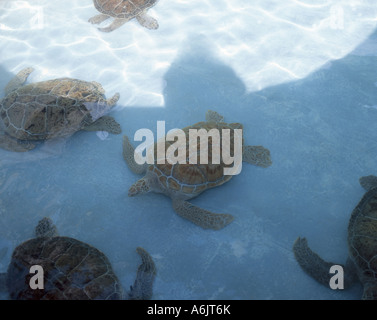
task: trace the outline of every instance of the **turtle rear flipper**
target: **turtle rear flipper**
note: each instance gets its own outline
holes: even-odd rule
[[[99,24],[106,20],[110,18],[110,16],[105,14],[99,14],[97,15],[92,17],[87,21],[93,24]]]
[[[377,188],[377,177],[372,175],[368,175],[370,176],[365,176],[360,178],[359,181],[362,187],[367,191],[368,191],[374,188]]]
[[[3,292],[7,292],[6,281],[7,274],[5,273],[0,273],[0,293]]]
[[[109,116],[102,116],[102,117],[98,119],[94,122],[91,124],[84,127],[83,126],[83,130],[88,131],[106,131],[113,134],[120,134],[121,132],[121,127],[120,125],[113,117]]]
[[[30,67],[23,69],[14,76],[9,82],[5,88],[4,91],[6,95],[15,90],[24,84],[28,77],[34,70],[34,68]]]
[[[17,152],[25,152],[34,149],[36,145],[32,143],[29,141],[21,141],[4,134],[0,134],[0,148],[10,151]]]
[[[98,28],[99,31],[104,32],[110,32],[115,30],[116,29],[117,29],[130,20],[131,19],[115,19],[109,26],[101,28]]]
[[[149,253],[144,249],[139,246],[136,250],[140,256],[142,260],[142,264],[138,268],[137,275],[134,284],[130,288],[130,290],[128,298],[132,300],[148,300],[152,298],[153,292],[153,285],[154,279],[156,275],[156,268],[153,260]]]
[[[229,224],[234,220],[233,216],[229,214],[220,214],[214,213],[198,207],[186,201],[178,200],[173,200],[173,207],[176,213],[180,216],[184,218],[205,229],[209,229],[218,230],[223,228]]]
[[[242,159],[244,161],[257,166],[264,167],[264,168],[269,167],[272,163],[270,155],[270,151],[262,146],[244,146],[243,150]]]

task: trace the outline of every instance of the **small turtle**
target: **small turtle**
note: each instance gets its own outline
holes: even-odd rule
[[[156,273],[155,265],[150,255],[141,246],[136,249],[142,260],[142,264],[138,268],[136,279],[129,293],[125,294],[119,281],[113,270],[108,258],[99,250],[85,243],[75,239],[58,235],[56,227],[49,218],[42,218],[35,229],[36,237],[17,246],[13,253],[7,272],[0,274],[0,289],[8,291],[10,299],[19,300],[107,300],[131,299],[144,300],[152,298],[153,284]],[[32,288],[30,284],[35,282],[31,279],[35,274],[31,273],[31,266],[42,266],[43,274],[43,288]]]
[[[94,6],[101,14],[95,16],[89,19],[89,22],[93,24],[97,24],[101,23],[110,17],[114,17],[115,19],[108,27],[102,28],[97,28],[101,31],[106,32],[110,32],[118,28],[130,20],[136,18],[139,23],[143,26],[149,29],[157,29],[159,26],[157,20],[147,15],[147,10],[156,4],[158,0],[93,0]]]
[[[116,134],[122,133],[120,126],[112,117],[104,115],[116,104],[119,98],[118,92],[111,98],[106,101],[105,92],[100,83],[67,78],[57,79],[23,85],[30,74],[34,69],[29,67],[22,70],[9,82],[5,89],[5,98],[0,101],[0,129],[6,133],[0,135],[0,146],[6,150],[22,152],[33,149],[36,145],[31,141],[44,140],[68,136],[79,130],[94,131],[106,131]]]
[[[155,153],[154,164],[145,164],[141,165],[136,162],[134,155],[134,149],[126,135],[123,140],[123,156],[127,164],[134,173],[141,174],[145,173],[145,176],[130,187],[128,195],[133,196],[151,191],[165,194],[171,198],[173,207],[176,213],[182,217],[187,219],[205,229],[209,228],[217,230],[224,227],[233,221],[234,217],[229,214],[218,214],[197,207],[186,201],[197,196],[206,190],[223,184],[231,179],[233,175],[225,175],[223,169],[231,165],[225,165],[222,156],[219,162],[212,161],[212,148],[220,147],[212,144],[212,139],[208,138],[208,160],[207,164],[201,164],[200,160],[195,165],[188,162],[188,153],[186,153],[186,159],[185,163],[170,164],[167,158],[158,160]],[[223,117],[214,111],[209,110],[206,115],[206,121],[197,123],[182,129],[186,136],[189,137],[189,129],[197,129],[195,130],[206,129],[208,133],[212,129],[218,129],[222,138],[222,129],[230,129],[230,152],[234,151],[234,129],[241,129],[244,127],[239,123],[234,123],[228,124],[223,121]],[[261,146],[244,146],[242,137],[242,160],[254,165],[263,167],[267,167],[272,164],[269,150]],[[189,150],[189,139],[186,139],[185,152]],[[165,150],[173,143],[166,141]],[[200,159],[200,150],[197,150],[197,154]],[[204,147],[200,144],[198,148],[199,149]],[[222,154],[222,143],[220,149]],[[154,150],[156,151],[157,141]]]
[[[320,283],[329,287],[330,278],[334,275],[329,273],[330,268],[334,265],[341,265],[344,269],[344,288],[350,287],[358,279],[362,284],[364,288],[362,299],[374,300],[377,299],[377,199],[377,177],[371,175],[359,178],[360,184],[367,191],[352,213],[350,219],[348,227],[348,242],[349,256],[345,266],[340,264],[325,261],[310,249],[305,238],[299,238],[294,242],[293,250],[297,261],[304,271]]]

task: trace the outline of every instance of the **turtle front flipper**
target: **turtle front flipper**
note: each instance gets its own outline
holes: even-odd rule
[[[128,137],[125,134],[123,137],[123,157],[129,167],[133,172],[137,174],[141,174],[145,173],[147,169],[147,165],[145,164],[139,164],[135,161],[134,148],[131,144]]]
[[[329,273],[331,267],[338,264],[324,261],[321,257],[310,249],[307,243],[307,239],[298,237],[293,246],[293,251],[296,259],[299,264],[304,271],[310,276],[323,285],[329,287],[330,280],[333,275]]]
[[[140,256],[142,260],[142,264],[138,268],[137,275],[134,284],[130,287],[129,298],[131,300],[148,300],[152,298],[153,292],[153,284],[156,274],[156,268],[153,260],[149,253],[144,249],[139,246],[136,250]]]
[[[34,70],[34,68],[30,67],[23,69],[14,76],[5,87],[4,91],[6,95],[15,90],[24,84],[28,77]]]
[[[83,130],[88,131],[106,131],[113,134],[119,134],[122,132],[120,124],[112,117],[110,116],[103,116],[101,117],[91,124],[84,127],[83,126]]]
[[[152,29],[153,30],[158,29],[159,25],[157,20],[154,18],[148,15],[144,12],[142,13],[136,17],[137,21],[144,27],[148,29]]]
[[[359,179],[359,181],[362,187],[367,191],[368,191],[374,188],[377,188],[377,177],[373,175],[368,175],[370,176],[364,176]]]
[[[272,163],[271,157],[270,155],[270,151],[262,146],[244,146],[243,149],[242,160],[251,164],[265,168],[270,166]]]
[[[5,134],[0,134],[0,148],[10,151],[17,152],[24,152],[29,151],[35,148],[36,145],[28,141],[21,141],[11,137]]]
[[[151,191],[150,185],[149,184],[149,180],[147,179],[142,178],[136,182],[130,187],[128,192],[128,196],[131,197],[141,194],[147,193]]]
[[[124,24],[129,21],[129,19],[125,19],[121,18],[123,19],[116,19],[107,27],[102,28],[98,28],[99,31],[106,32],[110,32],[118,28]]]
[[[176,213],[180,216],[205,229],[209,229],[218,230],[223,228],[229,224],[234,220],[233,216],[229,214],[219,214],[208,211],[198,207],[186,201],[180,200],[173,200],[173,207]]]

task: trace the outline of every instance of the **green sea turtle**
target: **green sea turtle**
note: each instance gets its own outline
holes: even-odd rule
[[[115,19],[108,27],[102,28],[97,28],[101,31],[106,32],[110,32],[118,28],[130,20],[136,18],[139,23],[143,26],[149,29],[157,29],[159,26],[157,20],[146,14],[147,10],[156,4],[158,0],[93,0],[94,6],[101,14],[95,16],[89,19],[89,22],[93,24],[97,24],[101,23],[110,17],[114,17]]]
[[[210,136],[208,140],[209,142],[206,147],[208,152],[208,160],[207,164],[200,161],[200,149],[204,147],[199,143],[198,150],[194,149],[199,159],[195,165],[188,162],[190,148],[189,143],[190,139],[186,139],[186,143],[182,143],[186,153],[185,163],[170,164],[166,156],[161,163],[157,163],[159,160],[155,152],[154,164],[138,164],[134,156],[134,149],[126,135],[123,139],[123,156],[130,169],[135,173],[140,174],[145,174],[145,176],[130,187],[128,195],[133,196],[151,191],[165,194],[171,198],[173,207],[176,213],[203,228],[208,228],[217,230],[224,227],[233,221],[234,217],[229,214],[219,214],[208,211],[195,206],[187,201],[188,200],[197,196],[206,190],[223,184],[231,179],[233,175],[224,175],[224,168],[228,168],[232,165],[226,165],[223,160],[223,138],[222,130],[229,130],[230,134],[230,151],[235,153],[234,140],[235,129],[241,129],[244,127],[239,123],[234,123],[228,124],[223,121],[223,117],[214,111],[208,111],[206,115],[206,121],[197,123],[182,129],[186,137],[189,137],[190,129],[206,129],[206,133],[213,129],[217,129],[220,134],[221,146],[213,144]],[[239,153],[242,153],[242,160],[257,166],[267,167],[272,164],[269,150],[261,146],[244,146],[242,137]],[[212,161],[212,151],[215,147],[219,148],[219,153],[221,157],[220,161]],[[165,150],[167,150],[174,142],[165,141]],[[158,149],[155,146],[154,151]]]
[[[310,249],[305,238],[298,238],[295,242],[293,248],[294,254],[299,264],[306,273],[325,286],[329,286],[330,278],[335,275],[329,273],[330,268],[334,265],[339,265],[343,267],[344,273],[344,288],[350,287],[358,279],[362,284],[364,288],[362,299],[374,300],[377,299],[377,177],[372,175],[359,178],[360,184],[367,191],[352,213],[350,219],[348,227],[348,242],[349,256],[345,265],[337,264],[330,262],[326,262]]]
[[[134,285],[130,287],[130,292],[124,293],[121,284],[114,272],[108,258],[99,250],[74,238],[59,236],[56,227],[49,218],[43,218],[38,224],[35,230],[36,237],[25,242],[16,247],[6,273],[0,274],[0,290],[6,290],[9,294],[10,299],[25,300],[108,300],[131,299],[144,300],[152,298],[153,284],[156,273],[156,268],[151,256],[141,246],[136,249],[142,260],[142,264],[138,268],[136,279]],[[31,280],[35,273],[30,271],[32,266],[40,266],[43,271],[43,288],[33,288],[32,284],[42,285],[37,281]]]
[[[12,151],[29,151],[36,145],[32,142],[68,136],[79,130],[96,131],[106,131],[116,134],[122,133],[120,126],[112,117],[104,115],[115,105],[119,98],[118,92],[111,98],[106,100],[102,86],[96,82],[90,82],[69,78],[62,78],[23,85],[30,74],[34,69],[29,67],[22,70],[11,80],[5,88],[5,96],[0,102],[0,133],[0,147]]]

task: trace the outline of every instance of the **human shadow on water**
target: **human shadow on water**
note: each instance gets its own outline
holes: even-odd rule
[[[231,68],[222,63],[210,49],[205,39],[195,42],[189,40],[165,75],[164,107],[127,107],[116,117],[124,126],[125,133],[132,139],[134,133],[141,128],[147,128],[156,133],[156,121],[166,120],[166,130],[183,127],[203,120],[208,109],[217,111],[224,116],[226,122],[241,122],[244,126],[245,144],[262,145],[270,150],[273,164],[266,169],[244,165],[242,173],[220,188],[210,190],[193,201],[200,206],[234,214],[236,219],[223,233],[234,232],[243,244],[241,248],[230,250],[227,254],[244,256],[245,252],[254,252],[259,245],[258,253],[265,257],[256,264],[252,256],[248,263],[235,266],[232,259],[225,259],[226,253],[221,255],[224,271],[228,267],[244,273],[246,278],[253,279],[253,291],[249,282],[230,277],[231,287],[238,288],[238,292],[249,292],[251,296],[263,298],[269,296],[278,299],[352,299],[360,297],[360,287],[341,294],[318,286],[306,277],[293,259],[291,248],[297,236],[304,234],[318,242],[319,248],[342,261],[348,256],[345,233],[351,212],[364,192],[357,182],[361,175],[376,174],[375,162],[377,152],[375,124],[377,120],[377,96],[375,72],[377,65],[377,56],[365,52],[365,46],[377,38],[376,31],[353,52],[338,60],[331,61],[305,78],[269,87],[259,91],[248,92],[243,82]],[[280,265],[284,270],[285,277],[273,280],[269,275],[277,274],[276,265]],[[202,275],[208,283],[215,282],[218,276],[205,271]],[[329,238],[332,242],[332,249],[327,247]],[[247,265],[253,265],[252,270],[248,270]],[[224,293],[221,297],[231,297]],[[130,177],[136,181],[135,174]],[[293,288],[292,283],[296,283],[297,287]]]

